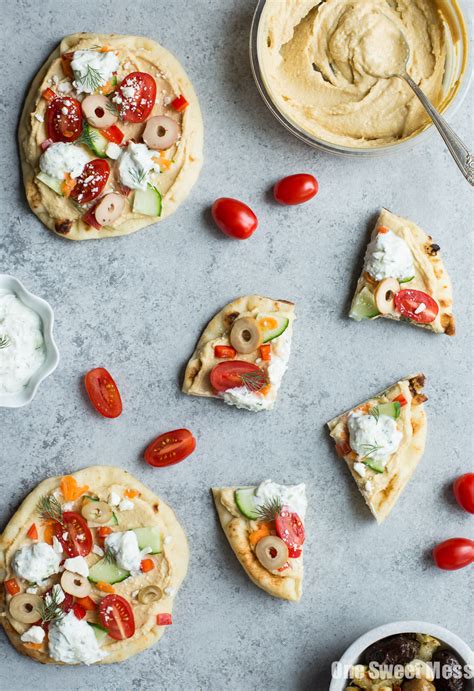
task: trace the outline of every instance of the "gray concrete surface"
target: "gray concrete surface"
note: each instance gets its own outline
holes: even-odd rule
[[[20,655],[0,635],[0,689],[133,690],[327,690],[331,664],[357,636],[380,623],[413,617],[444,625],[472,643],[470,570],[444,574],[433,568],[428,551],[438,540],[470,534],[473,519],[457,508],[448,489],[453,477],[472,468],[472,254],[472,195],[437,136],[407,155],[361,161],[335,158],[311,150],[288,135],[268,113],[255,88],[250,71],[247,46],[253,3],[248,0],[208,0],[159,2],[14,0],[2,3],[1,90],[1,269],[20,278],[29,289],[48,299],[54,308],[61,364],[27,409],[0,411],[2,474],[0,519],[2,527],[23,497],[43,478],[98,463],[121,465],[152,487],[173,506],[189,537],[191,552],[189,575],[176,601],[175,622],[158,646],[118,666],[86,668],[43,667]],[[189,200],[167,222],[121,239],[73,244],[50,234],[28,210],[21,185],[15,136],[21,102],[37,69],[63,35],[80,30],[146,34],[171,49],[187,69],[201,100],[206,132],[205,168]],[[256,415],[180,394],[182,369],[208,319],[230,298],[252,292],[296,301],[298,313],[291,363],[275,411]],[[381,205],[417,221],[440,243],[453,281],[458,334],[452,339],[394,323],[355,324],[345,317],[365,247],[366,233]],[[349,475],[334,453],[323,425],[332,416],[406,374],[423,370],[427,375],[429,434],[426,452],[414,478],[386,524],[377,528]],[[283,482],[306,482],[309,496],[304,595],[299,605],[274,600],[250,583],[228,547],[215,517],[209,486],[255,482],[268,477]],[[240,244],[225,238],[209,223],[208,206],[220,195],[236,196],[250,203],[260,218],[260,228],[251,240]],[[156,434],[181,426],[190,427],[198,438],[198,450],[186,462],[170,469],[151,469],[142,462],[142,449]],[[114,373],[124,398],[124,414],[113,422],[93,413],[83,393],[82,374],[100,364]],[[302,208],[282,208],[272,204],[267,190],[278,177],[299,171],[315,172],[321,185],[318,197]],[[472,97],[451,121],[464,139],[472,133]]]

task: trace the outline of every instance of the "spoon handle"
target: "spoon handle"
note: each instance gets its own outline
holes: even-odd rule
[[[458,136],[433,106],[424,93],[407,73],[403,77],[413,90],[427,111],[446,144],[457,165],[469,183],[474,187],[474,156],[466,147]]]

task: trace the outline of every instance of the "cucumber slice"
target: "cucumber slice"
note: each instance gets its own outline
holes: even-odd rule
[[[372,409],[379,415],[386,415],[394,419],[396,419],[400,416],[401,406],[400,402],[396,401],[391,402],[379,404]]]
[[[131,575],[129,572],[119,567],[115,562],[103,558],[90,568],[88,577],[90,581],[95,583],[100,581],[111,584],[121,582]]]
[[[403,283],[407,283],[411,281],[416,277],[414,276],[410,276],[410,277],[402,279],[399,279],[399,283],[401,284]]]
[[[86,123],[84,126],[81,136],[81,143],[85,144],[90,149],[91,149],[96,156],[103,158],[107,158],[106,149],[110,142],[103,136],[99,130],[92,127]]]
[[[151,216],[161,216],[162,206],[162,197],[159,191],[152,185],[148,184],[147,190],[136,190],[134,195],[133,204],[133,212]]]
[[[97,640],[98,644],[101,645],[107,636],[108,634],[108,630],[98,624],[87,622],[90,625],[93,630]]]
[[[137,537],[138,545],[140,549],[151,548],[150,554],[156,554],[162,552],[162,537],[161,532],[158,526],[153,526],[149,527],[146,527],[134,529],[133,530]]]
[[[36,175],[37,180],[42,182],[58,194],[62,195],[61,184],[62,186],[62,181],[56,178],[54,178],[41,171]]]
[[[288,318],[278,314],[257,314],[257,319],[262,329],[263,343],[266,343],[276,338],[282,334],[287,328],[289,324],[289,320]],[[277,322],[276,326],[272,328],[268,328],[262,327],[262,320],[267,319],[272,322],[269,323]]]
[[[255,495],[255,487],[249,488],[241,488],[236,490],[234,495],[235,501],[240,511],[243,515],[251,520],[255,520],[259,518],[259,515],[256,510],[257,506]]]
[[[349,315],[349,317],[357,321],[374,318],[380,314],[376,306],[373,294],[371,292],[365,285],[360,293],[354,297]]]
[[[366,465],[366,466],[378,473],[383,473],[385,469],[381,462],[380,461],[376,461],[372,459],[367,459],[362,462]]]

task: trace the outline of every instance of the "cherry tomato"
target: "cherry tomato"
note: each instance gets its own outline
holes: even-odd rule
[[[142,72],[132,72],[123,80],[117,91],[122,100],[120,107],[120,113],[123,120],[138,123],[143,122],[147,119],[151,112],[155,103],[156,97],[156,83],[154,79],[150,74]],[[124,88],[128,88],[133,89],[133,96],[128,96],[124,94]]]
[[[75,185],[70,193],[70,197],[80,204],[87,204],[99,196],[103,190],[106,184],[110,174],[110,168],[108,162],[103,159],[94,159],[86,164],[81,175],[77,178]]]
[[[410,289],[401,290],[394,296],[395,304],[395,308],[399,311],[401,315],[419,323],[430,323],[434,321],[439,311],[439,307],[436,301],[429,295],[421,291]],[[419,313],[415,313],[421,304],[425,306]]]
[[[63,512],[62,517],[62,523],[56,522],[53,527],[55,536],[59,541],[68,557],[87,556],[91,551],[93,542],[91,533],[82,515],[76,512]]]
[[[190,455],[196,449],[196,440],[190,431],[186,429],[179,429],[161,435],[154,440],[146,449],[144,455],[145,461],[150,465],[156,467],[164,467],[178,463]]]
[[[258,219],[252,210],[244,203],[236,199],[223,197],[216,200],[212,206],[211,210],[214,221],[222,232],[231,237],[242,240],[250,237],[258,227]]]
[[[229,389],[246,386],[249,391],[258,391],[266,386],[268,382],[267,376],[263,370],[254,363],[237,360],[218,363],[210,373],[210,383],[216,392],[223,392]]]
[[[76,602],[73,606],[73,612],[77,619],[81,620],[82,619],[86,616],[86,610],[83,606]]]
[[[108,418],[114,418],[119,416],[122,412],[122,403],[120,394],[117,385],[107,370],[99,367],[88,372],[85,377],[85,386],[90,399],[93,405],[100,414]]]
[[[437,545],[433,551],[433,556],[435,563],[440,569],[449,570],[456,570],[466,567],[474,561],[474,541],[464,538],[451,538]]]
[[[297,513],[293,512],[287,507],[283,507],[279,515],[275,516],[275,523],[277,535],[287,544],[289,551],[289,557],[296,558],[301,556],[301,547],[305,540],[305,533],[303,524]]]
[[[115,640],[120,640],[127,639],[133,636],[135,632],[135,624],[133,611],[128,601],[120,595],[113,594],[105,596],[100,602],[99,609],[99,615],[101,623],[108,631],[108,635]]]
[[[80,102],[74,98],[70,97],[57,97],[48,104],[46,111],[45,121],[48,138],[55,142],[74,142],[80,135],[83,128],[83,120]]]
[[[308,201],[316,195],[318,191],[318,184],[317,180],[313,175],[307,174],[295,174],[285,177],[276,183],[273,190],[275,200],[283,205],[297,205]]]
[[[474,473],[467,473],[457,478],[453,485],[453,489],[454,495],[459,506],[469,513],[474,514]]]

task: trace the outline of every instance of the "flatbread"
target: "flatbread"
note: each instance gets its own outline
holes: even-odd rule
[[[292,327],[295,316],[293,303],[282,300],[276,300],[255,295],[239,297],[225,306],[206,326],[186,367],[182,389],[184,393],[196,396],[219,398],[210,384],[209,375],[214,366],[223,361],[214,357],[214,346],[219,345],[229,345],[229,333],[233,323],[237,318],[247,316],[255,316],[260,313],[265,314],[277,313],[282,314],[289,319],[289,324],[285,332],[279,338],[285,337],[291,346]],[[255,362],[259,355],[257,351],[248,355],[237,354],[236,359]],[[279,386],[275,386],[268,394],[272,405],[275,402]],[[274,339],[276,343],[280,339]]]
[[[422,392],[425,380],[423,373],[401,380],[379,394],[328,422],[330,435],[336,442],[338,454],[343,457],[365,501],[378,523],[382,523],[388,516],[414,472],[424,453],[427,431],[427,420],[423,403],[428,399]],[[389,459],[383,473],[379,474],[367,468],[367,476],[361,477],[354,468],[354,463],[360,460],[347,444],[349,439],[347,420],[349,414],[360,408],[367,412],[376,404],[392,401],[401,394],[407,403],[401,407],[397,425],[403,435],[399,448]],[[370,483],[368,488],[366,482]]]
[[[272,596],[291,601],[299,601],[302,593],[303,567],[303,555],[296,559],[289,559],[291,566],[290,575],[276,575],[263,567],[255,555],[250,545],[248,538],[249,532],[257,527],[258,523],[247,519],[240,512],[234,500],[234,493],[237,487],[229,487],[227,488],[213,488],[212,491],[215,504],[222,528],[237,558],[251,580],[259,587]]]
[[[161,527],[164,535],[172,538],[163,547],[163,556],[157,555],[155,569],[145,574],[128,578],[113,586],[118,595],[127,596],[143,585],[158,584],[164,594],[159,601],[147,606],[138,604],[136,600],[132,601],[137,627],[133,638],[117,641],[108,637],[101,648],[110,654],[99,663],[110,663],[122,661],[146,649],[159,640],[165,631],[165,627],[156,625],[156,614],[171,613],[175,596],[186,574],[189,558],[187,539],[171,508],[145,486],[126,471],[115,467],[93,466],[76,472],[72,475],[80,486],[86,485],[101,498],[105,497],[111,488],[118,492],[126,488],[136,490],[140,495],[134,500],[136,508],[131,511],[116,512],[119,518],[118,531],[128,530],[126,523],[137,520],[135,527],[157,525]],[[38,526],[41,541],[43,527],[37,509],[39,498],[57,491],[61,477],[52,477],[42,482],[27,496],[9,522],[0,538],[0,570],[1,582],[12,577],[11,562],[13,555],[21,546],[32,543],[25,534],[33,522]],[[21,635],[29,626],[12,620],[8,612],[9,597],[2,586],[0,592],[0,621],[14,647],[21,653],[43,663],[61,664],[50,658],[46,650],[28,649],[20,639]],[[98,556],[91,553],[87,558],[91,563],[100,560]],[[92,594],[104,596],[93,588]]]
[[[145,37],[94,33],[78,33],[65,37],[40,69],[31,86],[24,105],[18,132],[21,162],[26,196],[31,209],[48,228],[63,237],[73,240],[98,239],[129,234],[149,225],[163,220],[173,213],[187,196],[197,179],[202,165],[203,131],[202,119],[198,100],[190,80],[176,58],[159,44]],[[60,56],[64,53],[93,48],[107,46],[119,51],[121,62],[118,81],[132,71],[150,71],[156,80],[162,80],[158,85],[156,104],[150,116],[161,114],[165,106],[159,90],[166,83],[175,95],[183,94],[189,104],[182,116],[182,135],[178,145],[171,150],[174,163],[169,170],[161,172],[157,186],[163,197],[161,217],[133,213],[131,209],[131,197],[127,200],[124,214],[110,226],[103,226],[99,231],[82,220],[86,207],[82,210],[71,200],[61,196],[35,178],[39,168],[39,159],[42,152],[40,145],[47,137],[43,120],[47,104],[41,95],[53,78],[66,79],[61,67]],[[135,138],[140,136],[145,124],[129,126],[120,121],[118,126]],[[97,157],[87,147],[83,147],[92,159]],[[111,178],[104,192],[111,191],[110,187],[113,183]],[[112,169],[113,162],[108,159]]]
[[[401,284],[401,289],[413,289],[422,291],[428,294],[438,303],[439,312],[433,322],[425,324],[405,319],[397,312],[371,317],[373,319],[384,317],[395,320],[409,321],[410,324],[423,327],[436,333],[455,334],[455,320],[452,313],[453,299],[451,282],[442,260],[439,246],[434,243],[432,238],[416,224],[408,219],[396,215],[386,209],[382,209],[370,238],[372,241],[377,235],[377,229],[381,226],[385,226],[407,243],[412,253],[415,270],[415,278],[410,282]],[[349,316],[353,316],[357,300],[362,291],[365,287],[373,294],[378,282],[373,279],[367,272],[363,271],[358,281]]]

